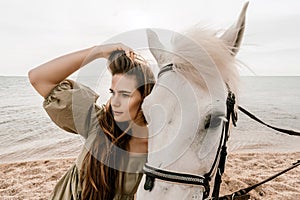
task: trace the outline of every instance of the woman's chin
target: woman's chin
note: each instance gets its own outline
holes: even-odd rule
[[[122,117],[118,116],[114,116],[114,120],[117,122],[128,122],[129,120],[129,119]]]

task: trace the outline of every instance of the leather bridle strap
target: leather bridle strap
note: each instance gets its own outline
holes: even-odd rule
[[[167,181],[179,183],[195,185],[203,186],[205,188],[205,192],[208,188],[209,190],[209,180],[202,176],[190,174],[173,172],[161,169],[151,166],[147,163],[146,163],[143,168],[144,173],[146,176],[146,181],[144,187],[145,190],[149,190],[150,191],[153,189],[154,185],[154,180],[155,178]]]
[[[268,178],[258,183],[245,188],[244,188],[225,196],[219,197],[219,200],[241,199],[244,199],[242,198],[248,199],[249,195],[247,195],[247,193],[259,186],[267,182],[272,180],[282,174],[300,165],[300,160],[298,160],[298,161],[292,164],[292,166]],[[268,127],[277,131],[291,135],[300,136],[300,132],[297,132],[292,130],[284,129],[272,126],[264,122],[248,111],[242,107],[238,105],[238,109],[245,114],[256,121]]]
[[[222,180],[222,176],[225,170],[225,166],[227,154],[227,143],[229,136],[229,126],[231,121],[235,127],[236,126],[237,116],[234,109],[235,103],[235,97],[234,93],[231,92],[228,86],[227,86],[229,91],[228,94],[226,103],[227,111],[227,117],[226,115],[227,120],[225,123],[224,140],[221,149],[219,164],[218,163],[217,172],[215,178],[213,191],[212,196],[214,199],[218,199],[219,197],[219,193]]]
[[[146,163],[143,169],[146,175],[155,177],[159,178],[163,180],[174,182],[189,184],[202,185],[204,186],[206,181],[205,182],[205,177],[197,175],[188,174],[169,171],[150,166],[148,163]]]
[[[162,67],[158,74],[158,79],[164,72],[171,71],[173,70],[173,64],[171,63],[167,65],[163,67]]]
[[[292,130],[284,129],[273,126],[268,124],[264,122],[248,111],[242,107],[240,106],[238,106],[238,109],[245,114],[254,120],[272,129],[280,132],[285,133],[289,135],[300,136],[300,132],[299,132]]]
[[[237,199],[241,199],[240,197],[247,197],[250,195],[245,195],[249,192],[259,186],[267,182],[272,180],[277,177],[283,174],[300,165],[300,160],[298,160],[298,161],[292,164],[293,165],[286,169],[260,182],[256,184],[250,186],[246,188],[241,189],[228,195],[223,196],[218,199],[221,200],[228,200]]]

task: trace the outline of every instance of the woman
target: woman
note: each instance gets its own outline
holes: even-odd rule
[[[147,156],[147,138],[148,132],[145,119],[141,110],[142,101],[151,91],[154,84],[154,77],[149,67],[135,55],[131,49],[122,44],[111,44],[97,46],[79,51],[59,57],[33,69],[29,73],[30,82],[40,95],[45,98],[43,106],[53,121],[60,127],[69,132],[80,134],[86,139],[85,145],[76,162],[61,179],[57,184],[51,195],[51,199],[74,199],[129,200],[133,199],[142,175],[141,170]],[[112,95],[105,106],[100,107],[95,104],[98,95],[89,88],[66,78],[83,66],[99,57],[108,59],[108,67],[112,75],[112,79],[110,91]]]

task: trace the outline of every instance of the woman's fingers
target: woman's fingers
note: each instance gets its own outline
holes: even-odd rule
[[[126,53],[127,56],[134,60],[135,60],[136,56],[136,54],[132,51],[130,51],[127,55]]]
[[[134,57],[134,53],[133,49],[129,47],[122,43],[117,44],[119,45],[120,49],[117,50],[124,50],[127,56],[133,58]]]
[[[126,55],[130,57],[133,55],[133,49],[127,46],[122,43],[115,43],[113,44],[107,44],[98,46],[97,51],[101,51],[99,52],[101,56],[101,57],[108,58],[112,52],[117,50],[121,50],[125,51]]]

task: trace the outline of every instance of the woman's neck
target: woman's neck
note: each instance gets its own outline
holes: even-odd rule
[[[148,129],[146,125],[142,126],[136,125],[138,124],[133,124],[131,128],[132,130],[132,136],[129,142],[129,150],[130,152],[143,153],[147,153],[148,149]]]
[[[148,129],[146,125],[139,125],[135,123],[134,122],[131,126],[132,133],[132,137],[134,137],[140,139],[147,139],[148,137]]]

